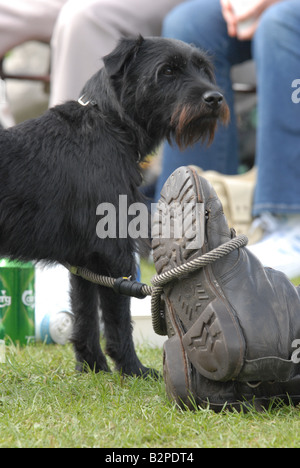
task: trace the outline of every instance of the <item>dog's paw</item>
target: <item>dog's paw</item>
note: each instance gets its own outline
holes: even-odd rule
[[[90,365],[86,362],[77,362],[75,368],[75,370],[82,373],[86,373],[91,371],[97,373],[102,371],[105,372],[111,372],[107,364],[106,363],[100,366],[96,362],[94,365]]]
[[[163,379],[162,378],[162,374],[157,371],[157,370],[152,368],[148,368],[143,366],[144,367],[141,367],[137,370],[129,372],[127,372],[121,371],[122,374],[126,375],[139,377],[144,378],[151,378],[157,380]]]
[[[155,380],[161,380],[163,378],[162,374],[155,369],[151,368],[144,368],[147,370],[141,374],[141,377],[144,378],[151,378]]]

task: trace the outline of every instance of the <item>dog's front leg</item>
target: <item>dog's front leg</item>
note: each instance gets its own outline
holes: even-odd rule
[[[132,337],[132,327],[130,311],[130,298],[128,297],[116,294],[113,290],[107,288],[99,287],[100,299],[103,320],[105,326],[106,348],[107,353],[115,362],[117,370],[127,375],[132,375],[145,376],[149,374],[157,375],[157,372],[142,365],[136,354]]]
[[[77,276],[71,275],[71,299],[72,309],[74,316],[74,326],[72,340],[77,361],[76,369],[82,371],[89,368],[96,371],[109,371],[106,359],[100,347],[100,334],[99,311],[99,300],[96,285]]]

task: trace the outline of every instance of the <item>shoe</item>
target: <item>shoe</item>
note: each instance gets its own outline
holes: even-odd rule
[[[249,246],[249,250],[261,261],[264,266],[270,267],[283,272],[291,279],[296,278],[300,276],[300,215],[278,216],[274,216],[268,213],[264,213],[261,217],[254,221],[252,231],[256,231],[262,228],[265,232],[262,240]]]
[[[180,408],[195,410],[199,407],[208,408],[216,412],[226,409],[246,412],[252,409],[259,411],[263,409],[269,409],[272,404],[292,404],[296,406],[300,403],[300,368],[297,374],[288,381],[284,382],[277,382],[273,381],[265,382],[260,381],[252,382],[240,382],[236,380],[232,380],[227,382],[221,382],[210,380],[202,376],[189,361],[186,353],[184,349],[180,344],[179,337],[174,336],[166,341],[164,347],[163,359],[164,379],[168,398],[177,404]]]
[[[295,288],[282,273],[264,267],[248,249],[243,247],[235,250],[201,269],[173,280],[163,288],[165,327],[169,339],[164,343],[164,376],[168,394],[174,401],[189,405],[192,397],[196,399],[203,385],[208,399],[211,386],[216,383],[216,393],[220,385],[229,394],[235,390],[237,384],[262,382],[265,386],[269,381],[286,382],[298,375],[300,366],[292,360],[292,345],[300,335],[300,289]],[[153,258],[158,275],[198,258],[231,240],[234,234],[229,228],[223,212],[221,203],[210,183],[189,167],[181,167],[170,176],[163,187],[153,222]],[[189,228],[189,236],[184,229],[180,237],[179,221]],[[181,213],[179,206],[189,208]],[[227,401],[222,394],[221,403]],[[186,212],[194,216],[188,218]],[[238,394],[234,393],[235,402]]]
[[[7,100],[6,91],[6,85],[5,81],[0,78],[0,128],[6,128],[11,127],[15,125],[15,122],[10,110]]]

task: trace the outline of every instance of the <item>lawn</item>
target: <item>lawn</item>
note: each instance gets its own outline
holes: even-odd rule
[[[78,374],[74,369],[74,358],[71,345],[61,346],[38,343],[24,348],[8,347],[5,364],[0,364],[0,448],[8,447],[41,448],[79,447],[124,448],[180,448],[245,447],[300,447],[300,409],[289,406],[273,408],[261,413],[253,410],[246,414],[224,412],[216,414],[208,409],[193,411],[182,411],[167,399],[163,380],[142,379],[120,376],[116,371],[109,374],[99,373]],[[162,350],[145,345],[138,347],[137,351],[143,363],[155,367],[162,372]]]
[[[299,409],[291,407],[274,408],[262,413],[251,411],[247,414],[231,413],[227,412],[216,414],[210,410],[182,411],[167,400],[163,381],[145,380],[134,378],[123,378],[118,373],[104,374],[79,374],[74,371],[73,351],[70,345],[65,346],[37,344],[21,349],[10,347],[8,351],[7,363],[0,366],[0,447],[45,448],[75,447],[130,448],[266,447],[300,447],[300,424]],[[145,346],[138,348],[138,353],[144,363],[162,369],[161,350]]]

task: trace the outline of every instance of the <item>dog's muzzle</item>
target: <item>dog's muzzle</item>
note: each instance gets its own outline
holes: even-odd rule
[[[218,110],[221,106],[223,102],[223,96],[220,92],[216,91],[208,91],[204,93],[203,98],[204,101],[207,106],[214,110]]]

